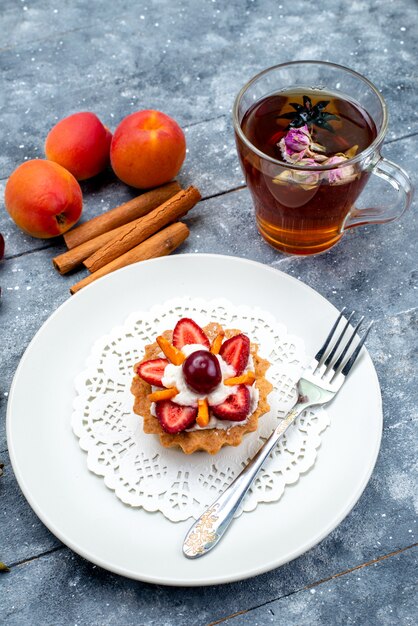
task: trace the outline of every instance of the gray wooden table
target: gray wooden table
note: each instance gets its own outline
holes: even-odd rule
[[[24,160],[42,156],[44,136],[57,119],[79,110],[94,110],[112,130],[125,115],[140,108],[158,108],[175,117],[185,130],[189,149],[179,182],[198,185],[204,198],[187,220],[192,232],[181,252],[213,252],[255,259],[301,279],[335,304],[355,308],[376,319],[376,329],[368,344],[381,383],[384,411],[382,447],[374,473],[358,504],[340,526],[315,548],[282,568],[243,582],[203,589],[168,588],[127,580],[92,565],[60,543],[35,516],[18,487],[8,458],[5,419],[8,392],[14,372],[27,344],[49,315],[69,297],[69,288],[83,273],[61,278],[52,267],[51,258],[64,249],[63,240],[45,241],[24,236],[1,209],[0,230],[6,238],[6,256],[1,265],[0,459],[6,464],[1,480],[0,558],[12,567],[9,574],[0,574],[0,622],[11,625],[42,624],[116,624],[179,625],[219,623],[230,625],[417,624],[416,497],[418,270],[418,225],[415,214],[416,204],[401,220],[388,225],[355,229],[333,250],[313,258],[291,258],[275,252],[258,236],[252,217],[251,203],[236,157],[231,122],[231,106],[236,92],[247,79],[264,67],[292,59],[317,58],[347,65],[365,74],[380,88],[390,107],[390,127],[383,153],[405,167],[417,181],[418,149],[418,7],[414,0],[347,2],[252,0],[215,1],[119,0],[100,2],[44,0],[0,1],[1,130],[0,171],[1,193],[11,171]],[[83,184],[86,219],[131,198],[133,192],[108,173]]]

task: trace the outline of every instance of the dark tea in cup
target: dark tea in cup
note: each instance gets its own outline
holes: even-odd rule
[[[252,160],[244,157],[242,164],[246,172],[248,185],[253,190],[259,227],[266,239],[275,246],[278,240],[280,249],[295,254],[304,254],[315,251],[320,252],[336,242],[342,236],[342,225],[352,205],[367,181],[369,173],[363,170],[356,175],[350,170],[346,176],[343,169],[333,177],[325,171],[321,174],[306,170],[296,170],[294,176],[270,177],[252,165]],[[321,165],[332,157],[361,152],[370,145],[377,135],[376,127],[367,112],[353,102],[326,92],[316,93],[306,90],[292,90],[269,96],[254,104],[247,112],[242,121],[242,130],[251,143],[264,153],[286,164],[283,142],[295,126],[289,126],[295,119],[299,128],[308,129],[312,142],[322,149],[316,153],[319,157],[327,156],[327,160],[316,161],[311,157],[309,166]],[[320,104],[322,108],[319,124],[304,121],[306,110],[304,103],[312,110]],[[296,164],[302,166],[309,158],[302,158]]]
[[[386,109],[380,94],[367,80],[350,70],[331,64],[310,61],[289,63],[266,70],[250,81],[240,92],[234,105],[234,122],[238,154],[254,204],[258,229],[266,240],[277,249],[291,254],[308,255],[324,251],[334,245],[342,236],[345,229],[364,223],[389,221],[399,215],[399,207],[387,210],[377,209],[360,211],[355,208],[355,203],[372,172],[387,180],[404,196],[398,201],[403,211],[410,202],[411,190],[409,178],[399,167],[382,158],[378,150],[386,131]],[[280,90],[276,85],[280,79]]]

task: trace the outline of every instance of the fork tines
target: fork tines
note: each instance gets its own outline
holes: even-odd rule
[[[347,318],[343,318],[346,306],[341,311],[323,345],[315,356],[313,363],[313,372],[319,370],[322,377],[326,377],[330,382],[341,373],[344,377],[348,374],[355,362],[368,335],[373,324],[372,320],[361,338],[358,335],[358,331],[364,320],[364,316],[362,316],[350,334],[347,334],[351,321],[355,314],[354,310]],[[342,321],[345,325],[339,330]],[[355,347],[351,347],[356,338]]]

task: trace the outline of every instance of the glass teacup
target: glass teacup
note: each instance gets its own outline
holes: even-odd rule
[[[263,237],[275,248],[290,254],[308,255],[324,251],[339,241],[345,230],[363,224],[388,222],[400,217],[410,204],[412,197],[412,183],[404,170],[381,156],[380,151],[387,129],[388,118],[386,104],[376,87],[364,77],[350,69],[327,62],[295,61],[267,69],[252,78],[239,92],[233,108],[233,118],[238,154],[254,204],[258,228]],[[360,209],[354,205],[372,173],[393,187],[396,193],[395,202],[389,206]],[[314,142],[315,132],[320,132],[322,137],[328,137],[333,149],[326,156],[324,146]],[[339,129],[350,128],[353,135],[351,147],[348,135]],[[285,103],[284,108],[275,110],[278,103]],[[351,127],[345,124],[350,119]]]

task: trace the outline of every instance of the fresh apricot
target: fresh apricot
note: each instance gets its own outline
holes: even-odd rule
[[[60,165],[49,160],[30,160],[19,166],[11,175],[6,185],[5,192],[5,206],[12,219],[22,230],[32,236],[40,238],[50,238],[66,232],[72,225],[78,221],[82,211],[82,194],[79,184],[72,174]]]
[[[112,168],[118,177],[127,184],[137,188],[144,189],[155,187],[168,182],[177,175],[185,158],[186,150],[186,144],[184,134],[177,122],[166,114],[155,110],[143,110],[131,114],[123,119],[115,130],[111,144],[110,155]]]
[[[58,122],[48,133],[45,143],[45,152],[47,159],[55,162],[66,168],[79,180],[87,179],[96,175],[105,169],[109,162],[110,145],[112,137],[111,133],[94,113],[88,112],[81,112],[70,115]]]

